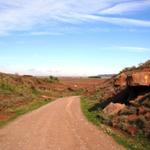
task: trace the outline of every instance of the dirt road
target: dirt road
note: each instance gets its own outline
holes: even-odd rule
[[[0,150],[122,150],[123,148],[119,145],[114,142],[112,138],[100,131],[94,126],[86,120],[81,111],[80,106],[80,102],[79,97],[70,97],[66,98],[59,99],[34,111],[23,116],[17,119],[16,120],[0,130]]]

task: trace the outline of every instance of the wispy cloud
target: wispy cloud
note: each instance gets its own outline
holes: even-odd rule
[[[49,35],[61,35],[63,33],[57,32],[59,33],[55,32],[43,31],[34,31],[36,32],[31,32],[30,35],[39,36],[44,35],[42,36]]]
[[[148,52],[149,53],[150,52],[150,48],[144,47],[130,46],[111,46],[109,47],[105,47],[105,49],[113,49],[119,51],[131,52],[140,53]]]
[[[49,31],[44,31],[46,32],[38,31],[42,28],[46,28],[47,30],[51,28],[55,28],[56,26],[60,27],[65,24],[70,25],[74,24],[78,25],[84,22],[93,22],[91,21],[100,22],[105,22],[105,23],[124,26],[125,25],[127,26],[150,27],[150,20],[144,20],[132,18],[126,18],[120,15],[120,14],[132,12],[137,12],[145,9],[146,8],[150,8],[150,0],[141,0],[137,1],[133,0],[120,0],[118,3],[118,0],[80,0],[82,1],[74,0],[35,0],[30,1],[22,0],[0,0],[0,35],[5,35],[17,31],[33,31],[34,35],[45,34],[50,34]],[[115,17],[108,16],[108,14],[111,15],[115,14]]]
[[[150,52],[150,49],[149,48],[141,47],[125,46],[121,46],[117,48],[120,50],[121,50],[133,52],[140,52],[138,53],[146,52]]]
[[[104,11],[99,12],[102,14],[112,14],[110,15],[115,14],[120,14],[129,13],[145,9],[148,9],[150,6],[150,1],[148,0],[129,0],[129,1],[118,3],[113,6],[103,10]]]

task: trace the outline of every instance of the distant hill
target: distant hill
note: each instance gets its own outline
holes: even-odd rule
[[[117,74],[100,74],[102,75],[93,76],[89,76],[89,78],[96,78],[107,79],[111,78]]]

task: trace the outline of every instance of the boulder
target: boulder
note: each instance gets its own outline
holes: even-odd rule
[[[124,108],[125,108],[126,105],[124,104],[117,103],[113,103],[111,102],[110,104],[103,109],[103,112],[108,115],[113,115],[117,114]]]
[[[128,115],[127,120],[129,122],[134,122],[135,121],[140,117],[136,114],[131,114],[133,115]]]
[[[138,115],[143,115],[147,113],[146,109],[142,106],[138,108]]]
[[[145,114],[145,118],[148,120],[150,120],[150,112],[148,112]]]
[[[133,136],[135,136],[138,131],[138,129],[134,126],[128,125],[127,128],[127,132]]]
[[[128,106],[126,107],[119,112],[119,115],[130,115],[138,113],[137,112],[137,108],[132,106]]]

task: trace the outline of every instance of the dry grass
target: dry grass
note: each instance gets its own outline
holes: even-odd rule
[[[1,125],[5,124],[14,118],[15,118],[20,115],[33,109],[29,106],[40,106],[47,103],[47,99],[49,101],[48,102],[56,99],[60,97],[63,97],[75,95],[79,95],[87,91],[84,89],[89,89],[94,88],[95,84],[97,84],[101,81],[97,80],[94,80],[96,81],[86,78],[63,78],[59,79],[55,77],[49,76],[51,77],[43,77],[23,76],[13,75],[0,73],[0,123]],[[22,110],[18,112],[18,110]]]

